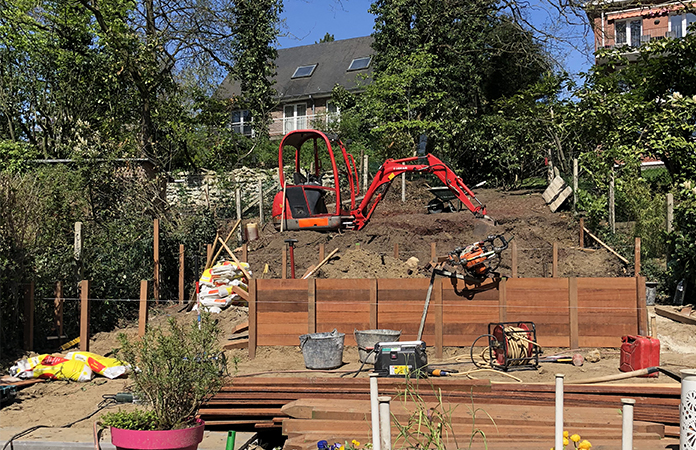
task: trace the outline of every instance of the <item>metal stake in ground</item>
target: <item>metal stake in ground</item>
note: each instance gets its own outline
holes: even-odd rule
[[[287,243],[289,247],[290,262],[291,268],[291,278],[295,280],[295,272],[294,251],[294,246],[298,241],[299,240],[295,239],[290,238],[285,240],[285,243]]]

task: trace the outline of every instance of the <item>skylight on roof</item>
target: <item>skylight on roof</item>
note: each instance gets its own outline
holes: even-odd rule
[[[364,69],[368,67],[369,67],[371,61],[371,57],[363,57],[359,58],[353,59],[348,69],[347,68],[348,71]]]
[[[295,71],[291,78],[297,78],[308,77],[312,76],[313,72],[317,66],[317,64],[312,64],[314,65],[300,66],[295,70]]]

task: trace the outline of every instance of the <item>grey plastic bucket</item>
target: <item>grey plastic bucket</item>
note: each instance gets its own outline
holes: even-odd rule
[[[647,306],[651,306],[655,305],[657,287],[658,283],[656,282],[647,282],[645,283],[646,289],[646,304]]]
[[[360,361],[363,363],[374,364],[376,359],[374,354],[366,348],[372,348],[379,342],[395,342],[400,340],[401,331],[385,329],[375,329],[373,330],[354,330],[354,335],[358,348]]]
[[[332,369],[342,366],[342,361],[345,333],[338,333],[335,328],[332,332],[317,333],[307,334],[299,336],[301,349],[303,354],[305,365],[307,369]]]

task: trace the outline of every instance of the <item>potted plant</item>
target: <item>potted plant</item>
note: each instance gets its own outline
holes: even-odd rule
[[[203,436],[204,422],[196,417],[200,406],[219,390],[226,378],[226,361],[218,343],[220,330],[208,314],[203,314],[200,322],[192,321],[188,324],[182,324],[173,318],[169,319],[167,328],[156,327],[148,328],[143,338],[130,338],[122,333],[118,337],[121,348],[116,351],[117,356],[132,367],[133,392],[148,409],[128,412],[121,411],[107,414],[101,417],[101,427],[110,427],[112,444],[118,448],[129,449],[196,449]]]

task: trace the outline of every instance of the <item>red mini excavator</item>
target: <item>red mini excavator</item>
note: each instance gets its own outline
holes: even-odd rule
[[[402,173],[409,172],[432,174],[438,177],[470,211],[479,217],[487,218],[485,207],[459,177],[443,162],[431,154],[403,159],[387,159],[379,168],[363,197],[359,198],[359,181],[355,161],[341,141],[316,130],[298,130],[286,134],[279,145],[279,180],[283,189],[276,195],[273,203],[272,214],[275,226],[282,230],[329,230],[350,229],[359,230],[365,227],[375,209],[386,193],[393,179]],[[289,147],[294,148],[294,170],[292,180],[287,180],[283,168],[284,154],[290,162]],[[303,164],[312,168],[303,174],[302,169]],[[323,172],[324,165],[330,173]]]

